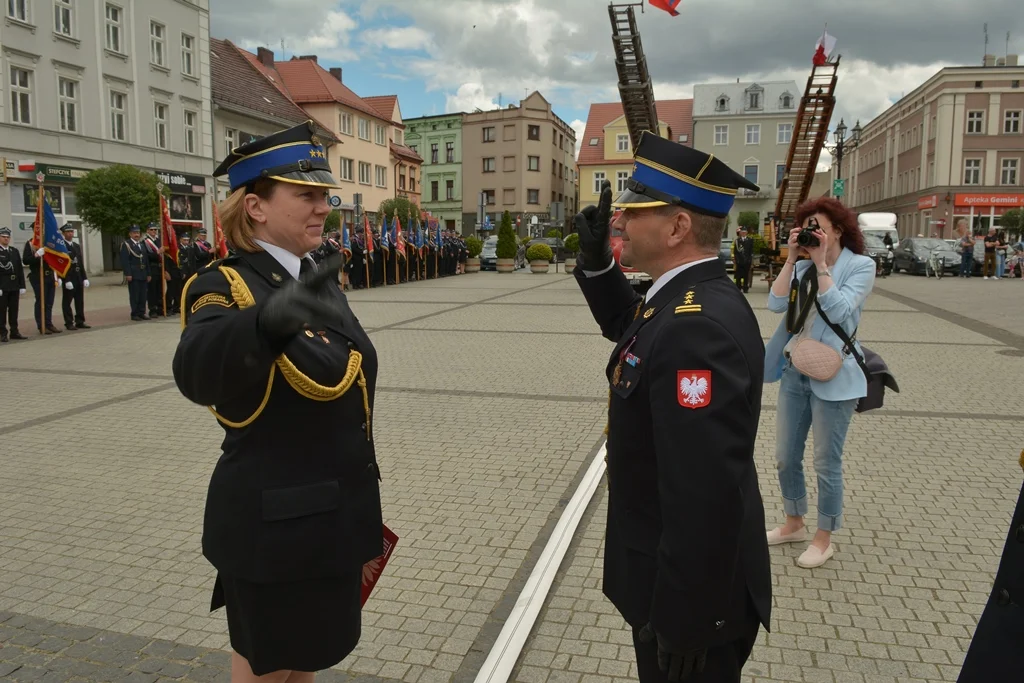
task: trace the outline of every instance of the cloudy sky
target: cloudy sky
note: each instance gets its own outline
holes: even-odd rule
[[[230,39],[251,50],[263,45],[286,57],[316,53],[322,66],[343,66],[344,82],[360,96],[399,94],[403,117],[492,108],[521,99],[527,91],[538,90],[553,103],[556,113],[582,132],[590,102],[618,101],[607,0],[211,0],[212,36]],[[988,22],[988,52],[999,56],[1009,53],[1024,53],[1024,15],[1017,0],[682,0],[677,18],[649,6],[637,18],[657,98],[691,97],[694,83],[795,79],[801,92],[809,74],[812,51],[826,21],[842,57],[833,127],[842,116],[850,128],[857,119],[865,123],[944,66],[980,64],[985,49],[983,25]]]

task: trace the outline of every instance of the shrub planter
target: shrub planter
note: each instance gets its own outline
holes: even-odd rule
[[[481,267],[480,257],[471,257],[466,260],[465,271],[468,273],[475,273],[480,271]]]
[[[515,258],[498,258],[496,261],[496,271],[499,273],[510,273],[514,272],[515,264]]]
[[[530,246],[527,250],[526,257],[529,262],[532,273],[545,273],[549,272],[550,263],[553,258],[553,253],[550,247],[544,243],[540,242]]]
[[[567,274],[572,274],[576,266],[575,258],[571,260],[567,259],[564,264],[565,272]]]
[[[531,273],[548,273],[550,264],[549,261],[540,259],[539,259],[529,261],[530,265]]]

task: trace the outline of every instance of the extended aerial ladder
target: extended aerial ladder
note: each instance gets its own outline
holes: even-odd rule
[[[786,170],[779,187],[775,210],[768,223],[765,238],[769,249],[761,255],[768,269],[768,282],[772,281],[773,266],[781,266],[787,257],[787,242],[789,231],[792,227],[797,207],[807,199],[817,170],[818,161],[828,133],[828,128],[835,104],[836,75],[840,59],[837,55],[836,60],[813,66],[796,117],[786,161]]]
[[[632,147],[635,150],[639,144],[641,134],[646,130],[660,136],[652,83],[643,50],[634,14],[634,6],[640,6],[643,12],[643,2],[625,4],[610,4],[608,8],[613,31],[612,38],[615,54],[615,64],[619,79],[618,87]]]

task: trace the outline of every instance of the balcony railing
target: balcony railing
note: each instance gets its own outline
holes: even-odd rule
[[[777,197],[777,190],[773,185],[765,184],[759,184],[759,189],[755,190],[744,188],[738,189],[737,198],[766,199]]]

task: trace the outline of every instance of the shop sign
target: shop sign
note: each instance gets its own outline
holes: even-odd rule
[[[169,211],[172,221],[202,222],[203,218],[203,196],[192,194],[171,194],[169,202]]]
[[[44,182],[53,182],[76,183],[92,170],[79,168],[58,166],[40,163],[36,165],[36,171],[42,173],[45,178]]]
[[[1010,207],[1015,207],[1024,206],[1024,194],[995,194],[973,193],[955,194],[955,206]]]
[[[37,184],[26,184],[22,186],[24,202],[25,212],[29,213],[36,212],[38,207],[39,187]],[[46,200],[52,210],[56,214],[62,214],[62,194],[60,186],[44,185],[43,188]]]
[[[172,193],[189,194],[206,194],[206,180],[204,176],[188,174],[172,171],[157,170],[155,173],[160,181],[162,183],[169,188]]]
[[[938,203],[938,196],[934,194],[929,196],[919,198],[918,203],[918,210],[933,208],[937,207]]]

